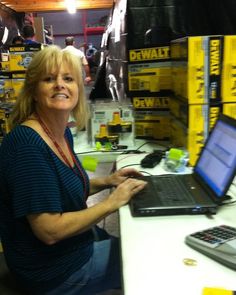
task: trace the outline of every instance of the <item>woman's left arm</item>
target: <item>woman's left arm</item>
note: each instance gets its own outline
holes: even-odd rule
[[[99,177],[91,179],[90,180],[90,195],[94,194],[102,190],[110,188],[115,186],[115,187],[130,177],[134,178],[138,178],[142,176],[142,174],[138,171],[136,169],[130,168],[125,168],[127,169],[122,169],[118,170],[114,173],[110,175],[103,177]]]

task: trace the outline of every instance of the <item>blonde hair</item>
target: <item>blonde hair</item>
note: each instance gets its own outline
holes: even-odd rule
[[[81,63],[77,56],[74,55],[68,51],[64,51],[59,47],[55,45],[50,46],[45,48],[35,54],[27,69],[25,81],[11,114],[10,128],[14,128],[15,126],[20,124],[24,122],[35,110],[35,92],[37,88],[38,83],[42,77],[46,74],[51,73],[52,70],[58,71],[62,63],[64,63],[69,66],[78,84],[79,96],[78,103],[72,111],[72,116],[76,123],[78,130],[80,130],[85,127],[88,119],[88,106],[86,102],[81,64]]]

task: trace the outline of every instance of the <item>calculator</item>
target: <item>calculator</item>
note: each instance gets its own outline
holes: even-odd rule
[[[185,239],[185,243],[194,249],[202,253],[224,265],[232,269],[236,270],[236,227],[225,225],[220,225],[200,231],[195,232],[186,236]]]

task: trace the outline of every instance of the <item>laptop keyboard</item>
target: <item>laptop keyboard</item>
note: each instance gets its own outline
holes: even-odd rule
[[[176,177],[178,178],[170,177],[166,176],[166,177],[157,178],[153,178],[153,183],[160,199],[162,205],[187,205],[185,204],[190,205],[195,203],[195,202],[191,194],[186,187],[186,185],[184,182],[183,178]]]

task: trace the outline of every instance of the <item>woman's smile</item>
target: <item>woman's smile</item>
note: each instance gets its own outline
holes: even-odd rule
[[[53,98],[60,99],[58,100],[68,99],[69,97],[69,96],[63,93],[56,93],[51,97]]]

